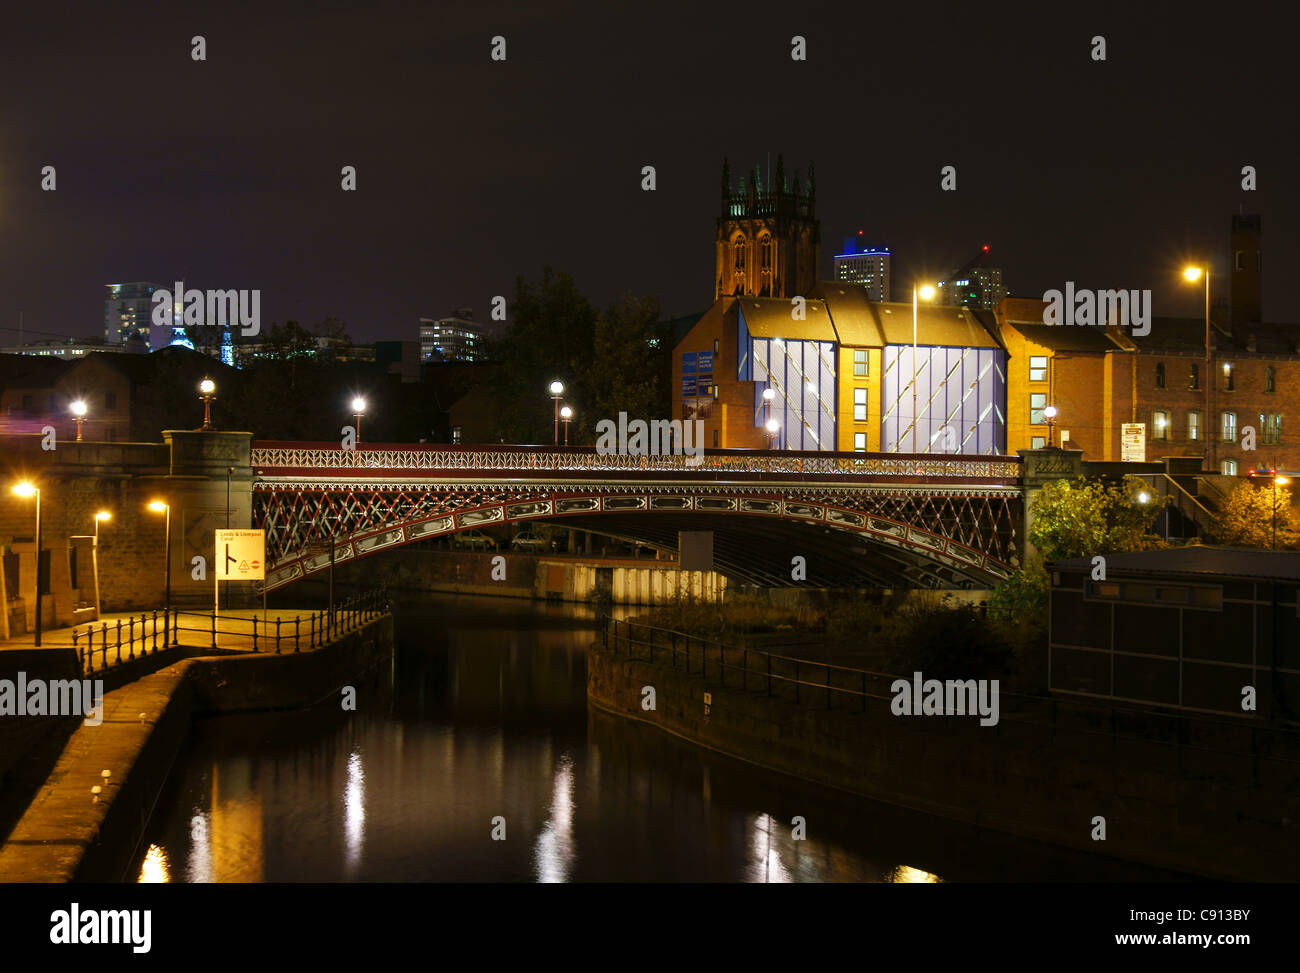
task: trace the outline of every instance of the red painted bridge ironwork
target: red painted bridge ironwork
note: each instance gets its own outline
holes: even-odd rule
[[[677,530],[713,530],[716,565],[725,574],[760,584],[789,584],[791,556],[803,554],[809,561],[808,583],[904,585],[928,587],[989,587],[1018,567],[1023,498],[1018,457],[729,450],[707,451],[701,457],[601,455],[591,448],[366,445],[351,451],[330,443],[254,442],[254,522],[267,530],[268,590],[328,569],[332,541],[336,563],[468,529],[512,522],[542,521],[636,539],[664,549],[675,549]]]

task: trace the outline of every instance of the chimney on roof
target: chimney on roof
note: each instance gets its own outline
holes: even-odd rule
[[[1234,328],[1239,325],[1262,322],[1262,227],[1260,214],[1233,214],[1230,243],[1230,302],[1229,325]]]

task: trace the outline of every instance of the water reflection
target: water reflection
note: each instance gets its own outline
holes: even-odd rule
[[[344,807],[344,825],[346,837],[346,869],[349,877],[355,874],[361,859],[362,842],[364,837],[365,817],[364,775],[360,752],[354,750],[348,758],[347,773],[347,784],[343,795]]]
[[[604,714],[587,706],[585,654],[597,631],[570,610],[463,597],[435,598],[401,612],[393,663],[358,683],[358,709],[223,717],[197,723],[194,745],[179,765],[146,837],[151,847],[135,874],[192,882],[293,881],[624,881],[869,882],[1160,879],[1173,877],[995,835],[816,787],[705,751],[644,725]],[[508,821],[507,841],[491,840],[491,820],[499,815]],[[793,834],[796,818],[804,818],[802,841]]]
[[[551,815],[545,824],[537,840],[536,858],[537,862],[537,881],[545,883],[567,882],[574,859],[573,816],[574,805],[573,800],[574,785],[573,760],[568,752],[561,754],[555,775],[552,800],[549,808]]]

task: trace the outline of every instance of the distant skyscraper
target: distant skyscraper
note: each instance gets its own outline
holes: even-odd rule
[[[1008,293],[1003,284],[1001,268],[990,266],[989,246],[985,244],[976,255],[962,267],[938,282],[938,303],[947,306],[962,306],[977,309],[992,310]]]
[[[841,253],[833,256],[834,280],[864,285],[869,299],[878,302],[892,301],[892,287],[891,252],[886,248],[870,248],[864,245],[860,235],[855,237],[846,238]]]
[[[153,304],[152,296],[162,285],[144,282],[105,285],[107,292],[105,303],[105,344],[121,345],[133,336],[137,336],[149,346],[151,319]]]
[[[419,318],[420,355],[422,361],[463,361],[470,362],[481,359],[483,353],[481,328],[472,318],[472,309],[460,308],[454,310],[451,315],[440,319]]]

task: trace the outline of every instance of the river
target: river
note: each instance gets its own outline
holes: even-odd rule
[[[188,882],[687,881],[768,882],[1163,881],[1179,876],[980,830],[809,784],[707,751],[645,725],[612,717],[587,706],[585,655],[598,630],[588,607],[436,594],[399,604],[392,664],[358,681],[356,707],[200,719],[161,797],[128,880]],[[793,837],[794,818],[803,818],[804,840]]]

